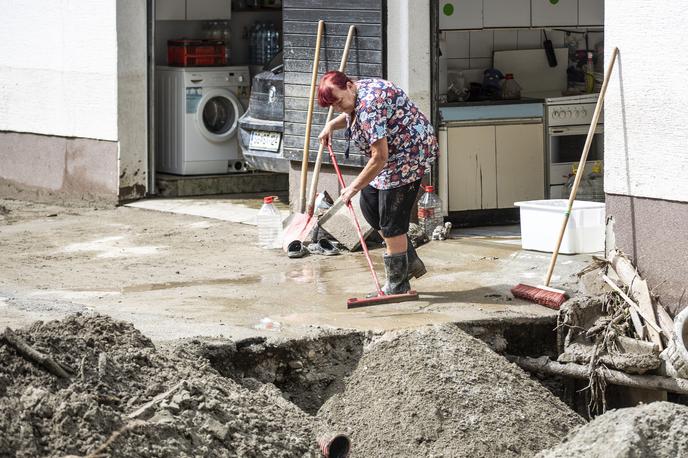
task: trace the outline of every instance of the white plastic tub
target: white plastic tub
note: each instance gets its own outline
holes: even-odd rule
[[[522,248],[546,252],[553,252],[568,203],[567,199],[552,199],[548,200],[524,201],[515,203],[520,209]],[[588,253],[604,251],[605,227],[605,204],[596,202],[580,201],[575,200],[559,252],[565,254]]]

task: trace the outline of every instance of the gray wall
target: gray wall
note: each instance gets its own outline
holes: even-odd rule
[[[119,148],[119,163],[116,169],[119,177],[119,199],[123,201],[139,198],[145,196],[148,184],[148,131],[147,36],[147,17],[146,2],[131,0],[119,0],[117,6],[117,117]]]
[[[0,180],[0,196],[27,200],[50,201],[71,201],[82,200],[97,204],[114,205],[117,201],[118,182],[117,169],[118,142],[102,140],[71,138],[24,133],[0,132],[0,162],[2,169]]]
[[[606,210],[608,215],[614,218],[614,229],[616,246],[629,256],[637,266],[640,274],[670,313],[674,314],[688,304],[688,238],[685,233],[688,226],[688,203],[618,195],[606,194]]]

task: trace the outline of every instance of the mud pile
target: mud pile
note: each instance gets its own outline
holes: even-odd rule
[[[495,353],[485,344],[450,324],[410,331],[390,332],[371,342],[364,352],[355,371],[345,381],[344,391],[331,397],[318,412],[321,429],[349,432],[352,442],[352,457],[397,456],[451,457],[456,456],[531,456],[560,442],[573,427],[584,424],[584,420],[519,368]]]
[[[183,347],[168,350],[156,349],[152,342],[129,324],[103,316],[75,315],[61,321],[37,322],[28,329],[14,332],[35,349],[50,356],[61,365],[70,368],[72,376],[68,379],[56,377],[18,354],[14,347],[0,341],[0,456],[42,456],[85,455],[96,452],[119,457],[176,456],[207,456],[211,457],[260,456],[283,457],[318,456],[311,417],[281,397],[281,393],[273,385],[262,385],[251,391],[220,375],[204,359],[187,352]]]
[[[610,411],[596,418],[588,424],[571,432],[569,436],[559,445],[536,455],[540,458],[569,457],[613,457],[620,458],[627,457],[670,458],[688,456],[688,438],[685,433],[688,429],[688,407],[666,402],[656,402],[650,404]]]

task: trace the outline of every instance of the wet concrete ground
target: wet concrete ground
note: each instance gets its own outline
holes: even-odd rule
[[[431,242],[417,249],[429,272],[411,285],[421,293],[418,301],[347,310],[345,301],[350,297],[362,297],[374,287],[364,256],[359,252],[330,257],[312,255],[301,259],[288,259],[282,251],[260,249],[256,244],[256,226],[215,219],[126,207],[101,210],[57,207],[13,201],[0,201],[6,210],[0,213],[0,324],[19,328],[36,320],[52,320],[77,311],[95,311],[133,322],[143,333],[158,341],[201,335],[239,338],[260,334],[299,336],[318,332],[324,328],[352,328],[362,330],[382,330],[419,326],[431,323],[532,318],[555,315],[553,310],[512,298],[509,289],[519,282],[540,283],[548,265],[549,254],[521,250],[516,227],[455,230],[450,240]],[[588,263],[590,255],[560,256],[552,285],[575,289],[575,273]],[[237,200],[213,199],[202,205],[219,206],[220,212],[231,213]],[[382,280],[382,248],[371,251]],[[274,329],[255,329],[266,318]]]

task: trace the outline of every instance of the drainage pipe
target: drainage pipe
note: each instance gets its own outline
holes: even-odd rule
[[[604,368],[600,368],[607,382],[617,385],[663,391],[667,391],[682,394],[688,394],[688,380],[652,375],[635,375],[627,374],[623,372]],[[535,372],[565,376],[582,379],[588,379],[590,375],[589,366],[570,363],[562,364],[551,360],[545,356],[538,358],[534,358],[505,355],[508,360],[515,363],[523,369],[531,372]]]
[[[350,449],[350,440],[347,435],[338,433],[336,434],[326,434],[318,438],[318,443],[325,458],[345,458],[348,456]]]

